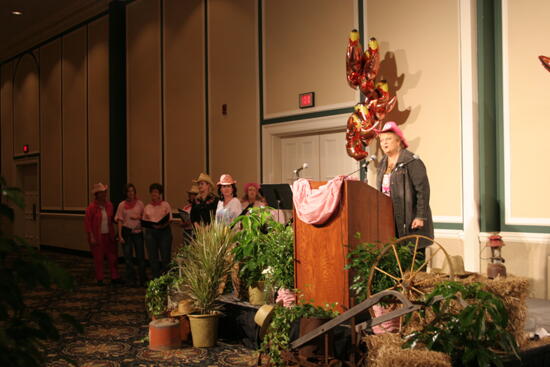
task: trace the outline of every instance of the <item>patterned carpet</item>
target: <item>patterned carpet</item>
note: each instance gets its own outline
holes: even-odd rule
[[[93,274],[92,259],[78,256],[46,252],[46,254],[72,273],[78,285],[76,291],[70,293],[48,290],[37,290],[27,294],[28,306],[47,311],[55,315],[60,312],[71,314],[81,322],[85,329],[84,333],[80,334],[68,326],[60,326],[61,342],[47,343],[45,351],[47,367],[61,367],[70,366],[68,359],[83,367],[156,366],[160,367],[175,366],[218,366],[231,367],[252,366],[256,364],[257,353],[239,344],[232,344],[220,340],[215,348],[202,349],[185,346],[177,350],[165,351],[152,351],[147,348],[147,342],[143,340],[148,335],[148,317],[145,310],[144,301],[145,289],[120,286],[96,286]],[[123,271],[123,266],[119,264],[119,270]]]

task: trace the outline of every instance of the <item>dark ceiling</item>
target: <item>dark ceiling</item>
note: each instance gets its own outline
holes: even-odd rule
[[[5,60],[33,47],[47,39],[57,35],[75,25],[107,10],[109,0],[0,0],[0,61]],[[13,15],[12,11],[20,11],[23,15]]]

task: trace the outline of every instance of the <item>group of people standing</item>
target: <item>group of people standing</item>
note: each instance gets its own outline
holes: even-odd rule
[[[125,199],[118,206],[115,213],[112,203],[107,199],[108,186],[98,182],[91,191],[95,198],[85,211],[85,227],[94,262],[96,280],[98,285],[104,285],[103,261],[107,258],[113,284],[123,283],[117,270],[118,252],[117,243],[121,244],[125,261],[125,280],[130,285],[144,286],[147,280],[145,261],[145,248],[146,246],[153,279],[165,272],[170,262],[172,251],[172,234],[170,224],[172,220],[172,208],[168,202],[163,199],[164,190],[162,184],[154,183],[149,186],[150,202],[145,205],[137,196],[137,191],[133,184],[127,184],[125,188]],[[216,186],[208,174],[202,173],[193,181],[188,193],[188,202],[181,211],[184,242],[192,238],[193,227],[208,224],[213,220],[219,221],[228,225],[238,216],[245,213],[249,208],[266,205],[257,183],[247,183],[244,187],[244,194],[240,200],[237,196],[237,182],[228,174],[222,174]],[[137,262],[137,273],[134,266],[134,255]]]
[[[150,202],[146,205],[138,199],[135,185],[128,184],[125,191],[126,199],[119,204],[115,213],[112,205],[107,199],[107,186],[101,183],[94,185],[92,192],[96,199],[86,208],[85,225],[94,262],[97,283],[103,285],[103,259],[107,257],[113,284],[122,283],[116,267],[118,256],[116,241],[122,245],[126,267],[126,281],[143,286],[147,280],[145,268],[144,242],[146,246],[153,277],[157,277],[165,271],[170,263],[172,250],[172,236],[170,224],[172,220],[172,209],[169,203],[163,200],[163,185],[156,183],[149,186]],[[378,166],[377,188],[392,199],[396,237],[402,237],[411,234],[418,234],[432,239],[434,234],[432,215],[429,204],[430,191],[426,169],[422,161],[408,150],[408,142],[395,122],[389,122],[378,132],[381,149],[384,155]],[[185,242],[193,237],[193,227],[211,223],[212,219],[229,225],[240,215],[246,213],[249,208],[266,205],[257,183],[249,183],[244,186],[244,194],[240,200],[237,196],[237,182],[228,174],[222,174],[217,184],[205,173],[201,173],[188,191],[188,203],[180,212]],[[133,252],[137,261],[137,276],[133,262]],[[431,241],[423,241],[419,247],[429,246]],[[115,239],[114,222],[118,229]]]

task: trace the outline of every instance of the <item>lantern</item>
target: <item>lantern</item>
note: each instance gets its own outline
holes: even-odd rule
[[[495,234],[490,236],[487,245],[491,250],[491,255],[490,259],[491,261],[488,265],[487,270],[487,274],[488,278],[493,279],[499,276],[506,277],[506,268],[504,264],[505,260],[502,256],[501,251],[502,247],[505,245],[500,235]]]

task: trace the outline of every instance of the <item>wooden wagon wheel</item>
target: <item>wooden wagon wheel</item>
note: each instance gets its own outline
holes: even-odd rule
[[[442,245],[428,237],[420,235],[410,235],[398,239],[384,247],[373,265],[369,275],[367,286],[367,297],[372,296],[373,283],[382,281],[392,285],[384,289],[396,290],[403,293],[410,300],[414,300],[423,296],[425,292],[414,285],[419,284],[418,275],[422,272],[428,272],[428,266],[432,259],[441,251],[444,255],[449,266],[449,273],[450,279],[454,279],[454,273],[451,264],[451,260],[449,255]],[[419,244],[422,240],[432,242],[430,254],[425,256],[421,249],[419,249]],[[387,268],[383,269],[382,263],[388,263],[388,260],[397,265],[392,269]],[[402,259],[404,250],[408,250],[407,255],[407,260]],[[398,255],[401,250],[402,256]]]

